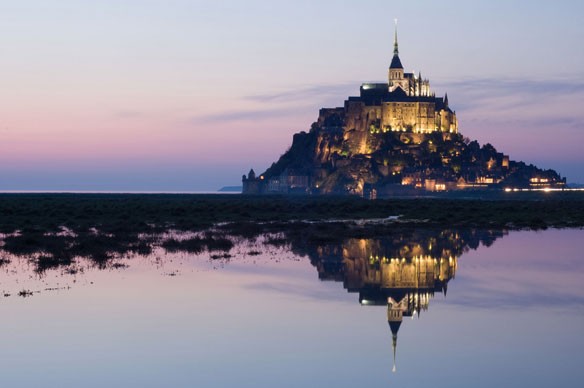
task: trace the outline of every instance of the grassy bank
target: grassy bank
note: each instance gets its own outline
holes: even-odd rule
[[[323,244],[337,244],[349,238],[387,238],[394,236],[410,235],[426,231],[439,235],[450,229],[458,230],[457,235],[480,229],[494,236],[511,229],[541,229],[549,227],[584,227],[584,200],[577,196],[554,195],[546,198],[536,197],[517,200],[441,199],[422,198],[367,201],[359,198],[341,197],[257,197],[230,195],[41,194],[0,194],[0,233],[10,234],[0,239],[0,267],[10,261],[1,256],[5,253],[27,258],[40,273],[53,268],[69,267],[74,268],[77,258],[87,258],[102,268],[119,264],[114,260],[129,254],[149,255],[157,246],[169,252],[227,252],[222,256],[218,253],[211,257],[225,257],[239,238],[254,238],[267,232],[271,236],[266,243],[276,245],[289,244],[306,249]],[[185,239],[163,235],[169,229],[198,232]],[[390,222],[372,222],[373,219],[386,219],[392,217]],[[361,219],[371,220],[365,223],[356,221]],[[63,227],[74,233],[63,231]],[[316,222],[298,222],[305,220]]]
[[[429,198],[407,199],[392,199],[371,201],[349,197],[305,197],[217,195],[121,194],[0,194],[0,232],[9,233],[19,230],[58,231],[62,226],[78,231],[86,231],[94,227],[104,233],[138,232],[156,232],[171,228],[182,230],[200,230],[220,222],[243,223],[261,221],[278,221],[385,218],[398,215],[404,224],[418,224],[421,220],[425,225],[440,227],[496,227],[517,228],[584,227],[584,196],[567,193],[542,194],[528,197],[496,200]]]

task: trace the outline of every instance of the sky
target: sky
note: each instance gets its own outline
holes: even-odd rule
[[[392,54],[394,19],[398,19],[400,57],[406,71],[421,72],[438,96],[448,93],[450,105],[457,112],[460,133],[483,144],[488,142],[513,159],[556,170],[570,182],[584,182],[584,49],[583,1],[470,1],[306,0],[285,1],[271,0],[165,0],[0,0],[0,190],[206,191],[240,183],[241,176],[252,168],[259,174],[288,149],[294,133],[309,129],[320,108],[341,106],[348,95],[358,95],[361,82],[385,81]]]

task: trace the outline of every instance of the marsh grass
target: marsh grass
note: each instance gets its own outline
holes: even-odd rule
[[[114,259],[129,255],[148,255],[158,246],[169,252],[184,252],[198,254],[208,251],[214,256],[226,258],[238,239],[253,239],[266,234],[265,244],[280,247],[287,246],[291,240],[311,244],[326,244],[348,238],[374,238],[422,228],[537,229],[552,227],[584,227],[584,196],[572,193],[530,194],[522,198],[490,200],[478,198],[438,198],[393,199],[369,201],[352,197],[310,197],[202,195],[64,194],[0,194],[0,233],[4,234],[0,248],[5,253],[28,258],[33,261],[39,272],[74,264],[77,258],[88,258],[101,268],[109,267]],[[175,237],[161,238],[169,230],[194,233],[194,237],[184,239]],[[397,222],[360,222],[359,220],[385,219],[399,215]],[[9,263],[0,259],[0,266]]]
[[[11,233],[18,230],[29,232],[56,232],[65,227],[80,234],[95,228],[105,234],[126,235],[142,233],[160,233],[170,228],[185,231],[202,231],[218,223],[236,223],[238,227],[231,226],[231,233],[246,237],[258,233],[258,222],[272,223],[305,220],[358,219],[381,218],[400,215],[403,219],[415,221],[424,220],[433,225],[502,226],[511,223],[519,227],[571,227],[584,226],[584,196],[580,193],[526,193],[522,196],[500,196],[495,200],[476,198],[434,198],[390,199],[369,201],[353,197],[305,197],[210,195],[84,194],[0,194],[0,233]]]
[[[198,236],[186,239],[181,239],[171,238],[162,242],[161,247],[165,249],[168,252],[185,252],[199,254],[205,251],[228,251],[233,248],[234,244],[230,239],[223,235],[218,236],[206,233],[203,237]]]

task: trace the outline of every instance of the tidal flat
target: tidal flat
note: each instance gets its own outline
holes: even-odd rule
[[[320,221],[378,219],[395,218],[402,224],[423,224],[432,226],[505,227],[516,228],[579,227],[584,226],[584,193],[578,192],[526,193],[476,192],[453,194],[455,196],[366,200],[357,197],[337,196],[268,196],[165,194],[0,194],[0,233],[9,233],[31,229],[50,232],[58,231],[63,227],[77,231],[85,231],[93,228],[106,232],[155,232],[172,228],[178,230],[201,230],[220,223],[257,223],[301,221]]]
[[[550,228],[579,228],[584,226],[584,196],[578,193],[514,193],[507,198],[483,199],[474,197],[462,198],[417,198],[376,200],[372,201],[353,197],[310,197],[162,194],[0,194],[0,247],[5,254],[27,257],[37,273],[56,268],[73,268],[79,258],[89,259],[99,267],[105,268],[116,263],[117,258],[135,254],[149,255],[158,247],[170,252],[202,253],[211,252],[213,258],[226,258],[238,240],[268,235],[270,244],[293,242],[297,244],[335,243],[354,238],[386,238],[427,231],[431,233],[442,230],[477,230],[481,231],[540,230]],[[10,261],[4,257],[0,257],[0,267]]]
[[[499,200],[438,198],[375,200],[341,197],[251,197],[228,195],[0,194],[0,308],[6,318],[0,324],[4,353],[0,385],[13,387],[192,386],[226,387],[299,386],[427,386],[441,380],[462,387],[577,385],[584,377],[576,362],[582,358],[583,292],[584,264],[579,243],[584,235],[584,201],[575,194],[543,196]]]

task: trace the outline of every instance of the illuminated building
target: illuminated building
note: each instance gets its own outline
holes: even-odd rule
[[[428,79],[423,79],[420,73],[405,73],[399,55],[396,26],[394,41],[393,57],[388,72],[388,83],[365,83],[361,85],[359,97],[350,97],[345,102],[344,108],[320,109],[319,123],[323,123],[328,117],[342,113],[347,127],[360,131],[374,133],[393,131],[423,133],[439,132],[458,133],[458,124],[455,113],[449,107],[447,94],[443,97],[436,97],[430,88],[430,83]]]
[[[342,107],[320,109],[317,121],[312,124],[308,132],[303,131],[294,135],[291,147],[259,177],[252,175],[242,177],[242,193],[247,194],[341,194],[358,195],[370,199],[415,195],[426,192],[446,192],[455,190],[478,189],[526,188],[539,189],[565,187],[565,179],[553,170],[543,170],[523,162],[515,162],[488,143],[483,146],[460,135],[456,113],[449,107],[448,96],[437,97],[431,89],[429,81],[418,74],[405,72],[400,58],[396,28],[394,40],[393,54],[387,74],[387,81],[382,83],[365,83],[361,85],[360,95],[346,99]]]

